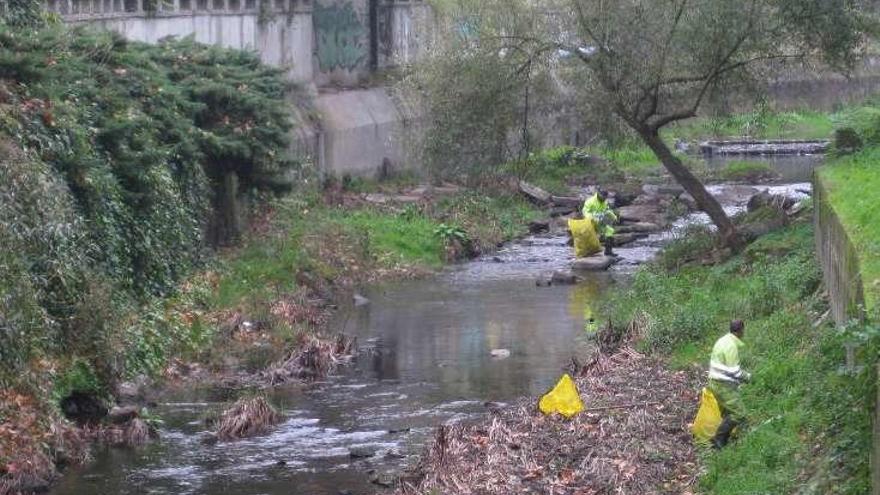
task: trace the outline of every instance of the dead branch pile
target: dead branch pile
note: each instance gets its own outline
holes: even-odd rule
[[[250,437],[264,433],[272,426],[280,422],[282,417],[263,396],[239,399],[233,406],[221,415],[217,432],[217,439],[227,441]]]
[[[341,334],[332,340],[318,337],[311,335],[304,335],[301,342],[289,353],[287,357],[269,367],[263,374],[264,381],[271,385],[277,385],[295,380],[314,380],[324,377],[337,366],[353,359],[357,351],[356,340]]]
[[[433,493],[454,494],[495,494],[528,493],[582,495],[688,493],[697,469],[688,424],[695,412],[697,401],[697,378],[688,373],[670,371],[659,361],[643,355],[625,344],[612,355],[599,355],[576,379],[586,410],[571,420],[544,416],[536,412],[536,399],[491,416],[486,421],[470,426],[457,425],[440,427],[431,447],[415,469],[409,481],[402,481],[397,495]]]

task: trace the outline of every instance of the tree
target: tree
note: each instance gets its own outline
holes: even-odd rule
[[[695,117],[711,91],[747,79],[765,79],[773,71],[793,62],[824,61],[836,68],[850,68],[861,39],[858,11],[853,2],[817,0],[751,0],[740,2],[721,0],[682,0],[638,1],[570,0],[569,4],[574,21],[575,46],[571,48],[588,71],[597,94],[611,102],[613,110],[651,149],[669,172],[694,198],[698,206],[710,216],[727,244],[738,243],[735,227],[718,203],[660,137],[660,129],[674,122]]]
[[[809,64],[823,62],[834,69],[851,68],[863,44],[864,13],[853,0],[746,0],[738,3],[727,0],[491,0],[481,3],[476,18],[485,27],[473,44],[498,50],[499,55],[512,50],[531,54],[528,58],[553,66],[560,53],[568,56],[557,65],[575,71],[577,83],[585,86],[584,94],[606,106],[650,148],[670,174],[692,195],[700,208],[708,214],[726,243],[733,246],[740,244],[735,227],[716,200],[659,136],[662,127],[696,116],[714,90],[744,86],[743,81],[763,81],[794,63]],[[473,6],[469,0],[459,0],[457,15],[465,15]]]

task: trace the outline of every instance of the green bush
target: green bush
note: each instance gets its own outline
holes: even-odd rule
[[[880,107],[871,105],[867,105],[854,108],[843,112],[837,116],[837,128],[849,128],[856,133],[860,139],[861,143],[868,146],[880,145]]]
[[[0,382],[6,384],[24,381],[36,361],[54,372],[62,389],[87,366],[97,383],[105,387],[125,373],[158,370],[171,353],[205,338],[206,328],[198,331],[164,308],[157,298],[172,294],[180,280],[202,262],[207,244],[204,233],[227,217],[228,202],[257,191],[278,191],[289,187],[297,166],[286,153],[292,121],[287,109],[289,88],[282,70],[263,66],[255,54],[201,45],[189,39],[151,45],[131,43],[114,34],[54,26],[23,29],[9,22],[0,24],[0,91],[4,98],[0,115],[0,308]],[[226,191],[230,174],[241,190]]]

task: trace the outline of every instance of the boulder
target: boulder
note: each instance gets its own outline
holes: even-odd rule
[[[551,196],[551,203],[555,206],[565,206],[577,209],[582,208],[584,200],[578,197]]]
[[[656,224],[660,224],[664,223],[665,217],[665,211],[657,203],[647,204],[634,204],[629,206],[623,207],[619,209],[619,217],[622,222],[644,222]]]
[[[554,271],[551,277],[551,281],[552,285],[571,285],[576,284],[578,280],[577,276],[570,272],[558,271]]]
[[[119,405],[140,405],[144,404],[148,401],[147,392],[151,382],[149,378],[144,375],[140,375],[131,380],[120,383],[115,387],[114,395]]]
[[[686,206],[691,210],[695,210],[699,208],[693,196],[688,193],[684,193],[678,197],[678,200]]]
[[[115,406],[108,412],[108,419],[111,423],[118,424],[123,424],[135,418],[139,417],[139,408],[135,406]]]
[[[397,474],[390,472],[379,472],[372,475],[370,481],[374,484],[383,487],[388,488],[393,486],[398,483],[399,477]]]
[[[551,199],[551,195],[546,191],[525,181],[519,181],[518,187],[520,191],[532,201],[541,205],[550,203]]]
[[[642,190],[646,195],[653,196],[668,195],[677,197],[685,192],[681,186],[675,185],[664,185],[646,184],[642,186]]]
[[[375,456],[378,450],[378,447],[371,445],[363,445],[359,446],[353,446],[349,448],[349,456],[354,459],[369,458]]]
[[[631,222],[633,223],[628,223],[615,227],[615,232],[620,234],[639,233],[648,233],[660,231],[661,227],[655,223],[645,222]]]
[[[729,185],[721,188],[714,195],[718,201],[724,204],[746,204],[750,198],[759,192],[758,188],[742,185]]]
[[[578,209],[567,206],[555,206],[550,209],[550,216],[556,218],[554,217],[566,216],[571,214],[577,211]]]
[[[543,232],[548,232],[550,229],[550,220],[535,220],[537,221],[532,221],[528,224],[528,228],[530,233],[535,234]]]
[[[631,233],[615,234],[612,239],[615,247],[625,245],[635,241],[636,240],[647,237],[648,233],[636,232]]]
[[[582,271],[605,271],[616,261],[616,257],[603,255],[596,255],[585,258],[579,258],[572,263],[572,269]]]
[[[780,208],[787,211],[797,203],[796,199],[782,195],[769,193],[769,192],[764,191],[756,194],[749,198],[747,205],[747,211],[752,212],[765,207],[773,207]]]

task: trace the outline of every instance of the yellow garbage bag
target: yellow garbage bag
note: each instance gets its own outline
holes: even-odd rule
[[[602,248],[592,219],[569,219],[568,226],[572,234],[574,242],[575,254],[578,257],[587,257],[601,251]]]
[[[720,407],[713,393],[707,388],[702,389],[700,406],[692,427],[692,432],[695,438],[698,442],[708,444],[714,437],[722,421],[722,416]]]
[[[539,410],[546,415],[557,413],[568,419],[583,411],[584,407],[579,395],[577,388],[573,380],[568,374],[564,374],[552,390],[540,398],[539,404]]]

